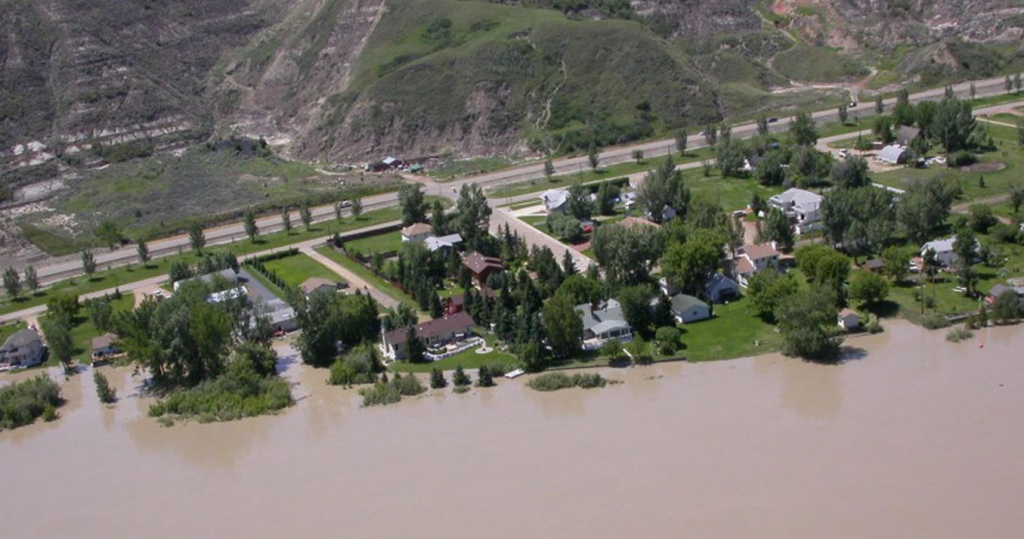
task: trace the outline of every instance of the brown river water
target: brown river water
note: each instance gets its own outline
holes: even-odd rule
[[[281,415],[220,424],[181,424],[165,429],[144,415],[148,401],[131,396],[135,384],[128,369],[108,370],[123,399],[111,408],[100,406],[89,374],[64,382],[65,405],[58,421],[0,433],[0,486],[5,494],[0,536],[6,539],[61,537],[132,538],[205,537],[512,538],[530,537],[645,538],[1003,538],[1024,536],[1024,330],[992,329],[964,344],[945,343],[942,332],[930,333],[904,323],[891,323],[885,334],[848,340],[861,353],[842,366],[826,368],[775,355],[706,364],[671,364],[600,372],[625,383],[598,390],[568,390],[545,394],[526,388],[522,378],[464,395],[430,394],[384,408],[361,409],[357,393],[324,385],[325,374],[291,362],[287,372],[301,401]]]

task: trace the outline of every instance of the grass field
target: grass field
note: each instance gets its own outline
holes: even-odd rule
[[[466,176],[493,172],[505,169],[513,166],[513,163],[507,159],[500,157],[480,157],[478,158],[451,160],[427,171],[430,176],[441,181],[446,181]]]
[[[383,279],[375,275],[366,267],[353,261],[329,247],[320,247],[316,251],[329,258],[343,267],[353,272],[381,292],[401,302],[405,302],[414,308],[418,308],[418,303],[410,296],[406,294]]]
[[[691,361],[702,361],[726,359],[762,354],[776,350],[779,344],[779,338],[773,327],[757,317],[749,305],[749,300],[742,298],[727,305],[714,305],[714,318],[694,323],[681,325],[682,335],[681,339],[686,348],[679,353]],[[755,345],[755,340],[761,344]]]
[[[30,296],[26,295],[16,300],[4,297],[0,302],[0,314],[12,312],[46,303],[49,296],[55,292],[67,292],[79,295],[124,285],[166,274],[173,261],[184,259],[194,265],[197,261],[196,256],[189,251],[180,255],[174,255],[153,260],[146,269],[136,264],[97,272],[91,281],[83,277],[59,282],[45,288]],[[396,220],[400,217],[400,210],[394,206],[364,213],[358,220],[349,218],[341,222],[318,223],[308,230],[303,227],[294,228],[289,235],[282,232],[259,236],[254,243],[245,238],[241,238],[234,243],[211,246],[204,250],[212,253],[230,250],[239,256],[258,251],[273,249],[316,238],[329,236],[335,232],[343,232]]]
[[[273,271],[290,286],[297,287],[310,278],[319,277],[337,282],[343,282],[343,278],[306,255],[300,253],[293,255],[268,261],[263,264],[268,271]]]
[[[346,249],[355,250],[361,253],[368,254],[378,252],[396,252],[401,249],[402,241],[402,237],[400,231],[395,231],[389,233],[366,237],[350,241],[345,243]]]

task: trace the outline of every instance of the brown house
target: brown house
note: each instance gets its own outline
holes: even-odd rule
[[[493,257],[486,257],[477,252],[473,252],[466,255],[463,260],[463,265],[467,267],[470,271],[473,279],[481,289],[486,287],[487,278],[494,273],[499,273],[505,269],[500,259]]]
[[[463,311],[452,315],[439,318],[419,324],[415,328],[416,337],[426,346],[441,345],[470,334],[475,323],[469,314]],[[408,328],[400,328],[383,333],[382,344],[385,356],[391,359],[400,360],[407,357],[408,349],[407,342]]]

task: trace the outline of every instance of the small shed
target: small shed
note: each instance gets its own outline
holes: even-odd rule
[[[882,163],[892,165],[902,164],[906,163],[908,152],[904,147],[896,145],[890,145],[883,148],[879,153],[877,157],[877,160]]]
[[[848,331],[857,329],[860,325],[860,315],[856,312],[848,308],[843,308],[838,315],[838,325]]]
[[[117,336],[112,333],[108,333],[98,336],[92,339],[91,354],[93,365],[107,361],[110,357],[121,353],[121,351],[116,345]]]
[[[880,273],[883,271],[885,266],[884,261],[880,259],[873,258],[866,261],[863,265],[863,269],[870,271],[874,273]]]
[[[707,319],[711,317],[711,310],[708,304],[693,296],[682,294],[676,294],[671,301],[671,309],[674,316],[680,323],[689,323]]]

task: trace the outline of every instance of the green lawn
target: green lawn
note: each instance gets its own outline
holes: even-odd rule
[[[87,307],[83,304],[77,315],[72,320],[72,328],[71,333],[74,346],[73,360],[79,363],[87,363],[91,362],[92,339],[101,334],[90,320]],[[114,313],[134,309],[134,294],[123,294],[120,299],[110,298]],[[46,363],[39,367],[42,368],[55,366],[59,364],[57,358],[51,355]],[[40,318],[40,325],[44,322],[45,316]]]
[[[57,282],[33,295],[24,295],[15,301],[7,298],[0,299],[0,313],[8,313],[35,306],[45,304],[50,294],[57,292],[67,292],[79,295],[124,285],[131,283],[166,274],[171,264],[181,258],[194,265],[197,259],[193,253],[186,252],[180,255],[173,255],[153,260],[146,269],[136,264],[97,272],[90,281],[83,277]],[[283,247],[318,237],[327,237],[336,232],[343,232],[375,225],[400,219],[400,210],[396,207],[389,207],[364,213],[359,219],[347,218],[340,222],[335,221],[316,224],[308,230],[304,227],[296,227],[289,235],[282,232],[258,236],[255,243],[245,238],[241,238],[232,243],[208,247],[205,251],[210,253],[231,250],[240,256],[249,253]]]
[[[404,302],[418,309],[418,303],[410,296],[406,294],[383,279],[375,275],[367,268],[353,261],[329,247],[319,247],[317,251],[347,269],[351,271],[372,285],[381,292],[399,301]]]
[[[343,278],[306,255],[300,253],[293,255],[265,262],[264,266],[269,271],[273,271],[289,285],[297,287],[310,278],[319,277],[338,282],[344,282]]]
[[[705,177],[702,168],[684,171],[685,184],[689,187],[693,198],[703,198],[716,202],[726,211],[736,210],[745,208],[750,202],[754,193],[759,193],[762,199],[766,200],[775,194],[782,192],[782,187],[763,187],[753,178],[724,178],[717,170],[713,170],[710,176]]]
[[[476,158],[453,160],[431,169],[427,172],[429,176],[440,181],[446,181],[465,176],[488,173],[505,169],[510,167],[514,164],[507,159],[500,157],[480,157]]]
[[[776,350],[779,344],[779,337],[774,330],[774,326],[768,324],[756,316],[747,299],[743,298],[727,305],[714,305],[714,318],[703,321],[681,325],[682,337],[685,349],[677,354],[685,356],[689,361],[702,361],[728,359],[762,354]],[[762,344],[755,347],[754,340]]]
[[[402,372],[417,372],[421,373],[428,372],[435,368],[445,371],[450,371],[461,365],[465,369],[475,369],[483,365],[489,365],[495,363],[503,363],[508,371],[520,367],[517,358],[513,355],[500,352],[494,349],[487,354],[477,354],[478,347],[463,352],[445,359],[431,363],[417,364],[402,362],[395,362],[390,365],[391,370]],[[493,347],[496,341],[495,337],[488,335],[484,335],[486,342]],[[478,335],[483,333],[477,330]]]
[[[378,252],[396,252],[400,250],[402,243],[402,237],[400,231],[395,231],[389,233],[366,237],[346,242],[345,247],[348,249],[357,251],[361,253],[368,254]]]

